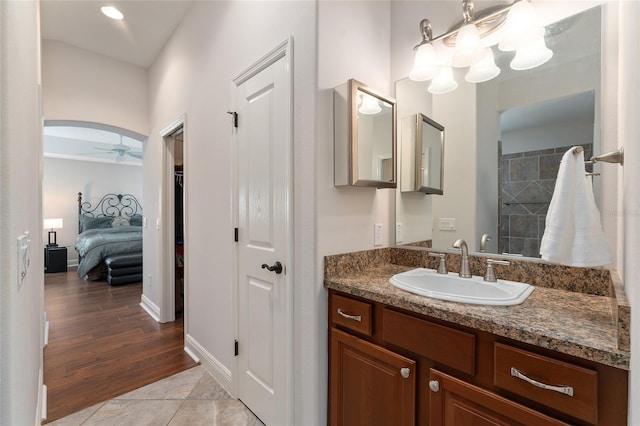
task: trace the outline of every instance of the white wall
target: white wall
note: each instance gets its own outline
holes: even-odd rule
[[[390,225],[395,199],[395,189],[381,189],[357,187],[333,187],[333,117],[332,100],[333,88],[339,86],[350,78],[354,78],[384,95],[392,95],[392,86],[390,79],[390,64],[388,55],[390,47],[390,2],[359,2],[321,1],[319,5],[318,56],[318,93],[316,142],[317,146],[317,178],[316,195],[318,203],[317,218],[317,230],[318,264],[321,268],[324,255],[369,249],[373,248],[374,223],[384,223],[383,245],[389,245],[394,228]]]
[[[139,166],[117,164],[45,157],[43,168],[42,200],[43,204],[43,218],[63,218],[63,229],[57,230],[57,241],[59,246],[68,246],[67,253],[67,262],[71,267],[78,264],[78,255],[74,249],[75,241],[78,231],[78,192],[83,192],[83,201],[91,202],[94,206],[106,193],[125,194],[130,194],[137,198],[144,210],[144,201],[142,197],[142,181],[143,169]],[[43,239],[47,242],[48,232],[46,228],[43,232]]]
[[[503,143],[502,150],[503,155],[513,153],[549,149],[568,146],[585,144],[593,142],[594,125],[592,121],[573,120],[554,124],[516,130],[502,133],[501,139]]]
[[[620,84],[617,91],[619,116],[619,142],[624,148],[625,160],[624,167],[613,166],[623,182],[618,188],[618,193],[622,199],[617,215],[621,218],[618,230],[618,238],[622,243],[623,255],[618,256],[618,269],[624,277],[625,291],[632,307],[631,318],[631,353],[630,376],[629,411],[628,425],[640,425],[640,409],[637,403],[640,396],[640,266],[638,260],[640,256],[640,194],[638,190],[640,179],[640,125],[638,118],[640,111],[640,83],[637,77],[640,72],[640,59],[637,42],[640,38],[640,30],[638,24],[640,20],[640,3],[622,1],[618,4],[620,20],[618,29],[620,42],[618,76]]]
[[[44,113],[46,120],[73,120],[112,125],[144,135],[148,134],[148,91],[147,74],[144,68],[81,49],[58,41],[43,40],[42,49],[42,58]]]
[[[323,423],[326,415],[326,343],[325,326],[326,308],[319,299],[326,294],[316,273],[314,207],[316,72],[316,4],[312,2],[195,2],[150,70],[150,134],[145,153],[144,176],[145,211],[150,224],[162,219],[160,187],[164,144],[159,132],[182,115],[186,115],[185,138],[185,259],[188,273],[185,327],[188,339],[196,342],[211,358],[203,361],[216,363],[217,374],[235,371],[233,351],[232,285],[234,244],[231,237],[234,220],[231,214],[232,163],[231,122],[228,114],[232,80],[238,74],[293,34],[294,118],[293,140],[294,158],[294,229],[295,251],[293,270],[294,292],[295,424]],[[159,234],[154,227],[148,227],[144,235],[145,271],[148,264],[151,278],[144,281],[144,294],[156,303],[160,298],[159,279],[162,270]]]
[[[0,6],[0,129],[0,425],[38,425],[41,416],[40,407],[43,331],[43,264],[41,230],[42,225],[40,200],[42,164],[42,131],[39,93],[40,73],[39,3],[35,2],[1,1]],[[23,281],[18,278],[17,238],[29,231],[31,260]]]

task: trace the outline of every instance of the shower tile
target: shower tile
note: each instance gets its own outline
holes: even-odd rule
[[[519,159],[514,159],[510,161],[510,168],[509,172],[511,181],[535,180],[538,179],[539,166],[538,165],[538,157],[529,157],[525,158]]]

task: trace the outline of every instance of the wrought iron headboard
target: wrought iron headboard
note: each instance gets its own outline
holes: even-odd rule
[[[82,193],[78,192],[78,216],[85,215],[91,217],[115,217],[120,216],[129,218],[134,215],[142,213],[142,207],[134,195],[128,194],[120,194],[110,193],[103,196],[100,201],[93,206],[88,201],[82,202]],[[80,220],[79,222],[79,230],[80,228]]]

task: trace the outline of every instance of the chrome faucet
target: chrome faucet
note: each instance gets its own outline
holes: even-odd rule
[[[487,242],[492,240],[492,238],[487,234],[483,234],[481,238],[480,247],[479,251],[482,253],[486,252],[486,248]]]
[[[471,278],[472,276],[470,269],[468,255],[468,247],[466,241],[462,240],[463,239],[459,239],[454,242],[452,246],[455,248],[460,248],[462,252],[461,264],[460,269],[459,276],[463,278]]]

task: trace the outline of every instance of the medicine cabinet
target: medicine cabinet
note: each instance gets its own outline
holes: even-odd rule
[[[383,188],[396,188],[396,103],[394,99],[382,95],[354,79],[350,79],[342,85],[334,89],[334,186],[357,186]]]
[[[423,114],[419,113],[402,118],[401,127],[401,173],[400,186],[401,192],[423,192],[427,194],[443,194],[444,133],[444,127]]]

